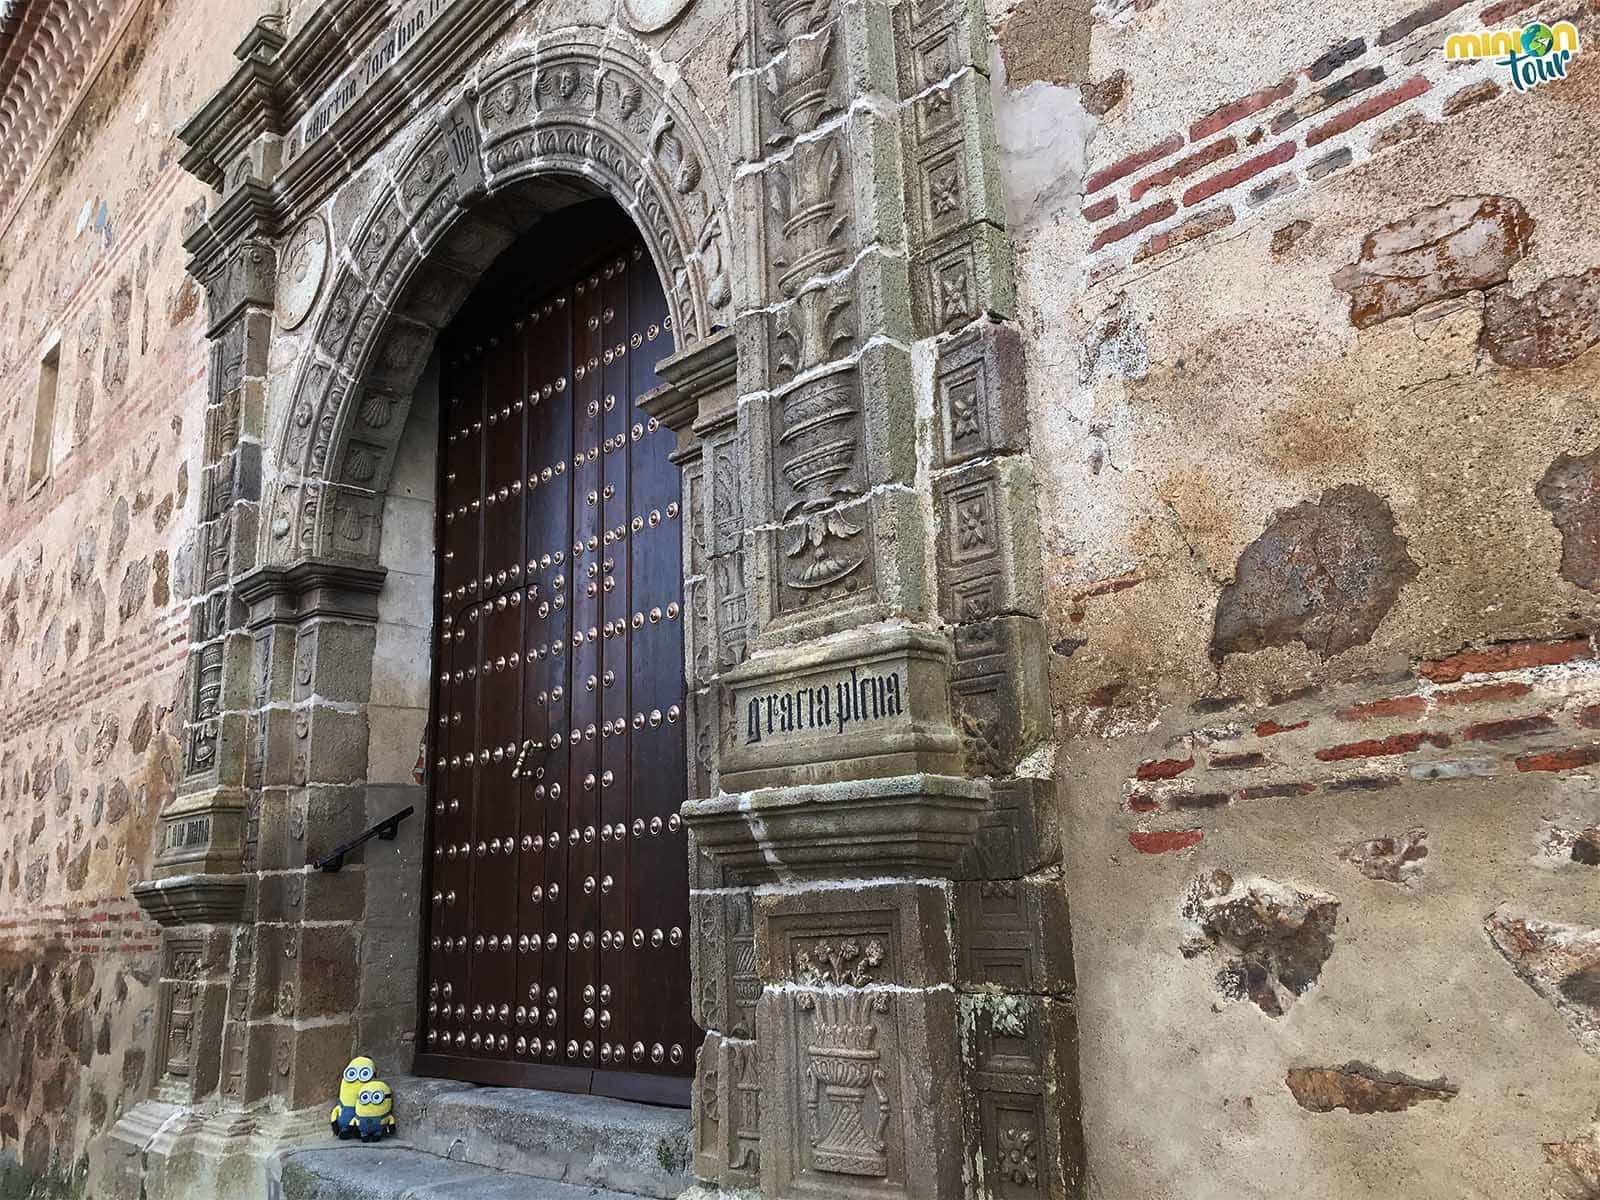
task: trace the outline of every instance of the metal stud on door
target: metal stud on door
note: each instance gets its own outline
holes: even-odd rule
[[[641,243],[632,238],[514,307],[515,320],[495,326],[474,307],[442,338],[442,430],[435,688],[420,1071],[484,1082],[585,1090],[663,1102],[685,1102],[697,1035],[689,1014],[688,905],[685,839],[677,812],[685,793],[680,476],[669,457],[674,437],[638,408],[637,399],[657,384],[653,366],[672,349],[671,323],[659,281]]]

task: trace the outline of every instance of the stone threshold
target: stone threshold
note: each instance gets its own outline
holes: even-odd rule
[[[280,1193],[282,1200],[634,1200],[635,1194],[597,1189],[588,1185],[563,1183],[446,1159],[396,1142],[371,1145],[351,1141],[324,1149],[295,1151],[284,1158]]]
[[[478,1085],[432,1078],[393,1077],[398,1138],[376,1145],[334,1141],[291,1152],[284,1159],[285,1200],[295,1196],[288,1189],[292,1174],[340,1179],[349,1171],[359,1175],[386,1170],[390,1151],[403,1157],[394,1160],[399,1176],[384,1183],[390,1190],[370,1193],[405,1197],[400,1176],[455,1186],[456,1179],[499,1185],[494,1176],[503,1175],[527,1187],[533,1179],[578,1189],[572,1196],[627,1196],[670,1200],[691,1187],[690,1114],[685,1110],[658,1107],[601,1097]],[[301,1191],[306,1200],[370,1194],[338,1189]],[[549,1191],[550,1200],[566,1200],[566,1191]],[[428,1197],[457,1195],[448,1190],[427,1192]],[[544,1190],[517,1194],[544,1198]]]

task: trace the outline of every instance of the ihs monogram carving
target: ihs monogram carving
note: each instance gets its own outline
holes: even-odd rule
[[[827,987],[827,991],[800,993],[799,1006],[815,1017],[805,1039],[807,1059],[804,1077],[812,1167],[820,1171],[874,1177],[888,1174],[887,1143],[884,1136],[891,1113],[877,1038],[876,1016],[889,1012],[890,998],[887,992],[858,990],[873,981],[873,972],[885,959],[882,943],[872,939],[863,947],[851,938],[836,945],[826,940],[796,955],[797,981]],[[869,1093],[875,1098],[874,1114],[867,1111]]]
[[[320,292],[329,255],[327,227],[318,215],[306,219],[290,238],[280,273],[277,300],[277,319],[283,331],[291,331],[299,327],[309,315]]]

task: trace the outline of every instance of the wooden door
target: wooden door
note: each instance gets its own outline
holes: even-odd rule
[[[617,210],[602,204],[552,218],[498,270],[441,339],[441,428],[435,664],[419,1072],[484,1082],[593,1092],[659,1102],[686,1103],[697,1033],[689,1015],[687,847],[678,810],[686,795],[680,477],[669,457],[675,435],[637,408],[638,398],[657,384],[653,364],[672,351],[673,333],[661,285],[645,247]]]

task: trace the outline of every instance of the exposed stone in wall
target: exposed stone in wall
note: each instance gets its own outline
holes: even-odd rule
[[[1286,1083],[1298,1104],[1309,1111],[1323,1113],[1343,1108],[1355,1114],[1396,1113],[1427,1101],[1448,1102],[1457,1096],[1460,1089],[1442,1077],[1435,1080],[1422,1080],[1403,1074],[1382,1071],[1366,1064],[1352,1061],[1340,1067],[1296,1068],[1287,1072]]]
[[[1551,1200],[1600,1200],[1600,1111],[1597,1111],[1595,1121],[1586,1135],[1567,1141],[1546,1143],[1543,1147],[1547,1161],[1557,1169],[1557,1178],[1552,1181],[1548,1195]]]
[[[1226,959],[1216,978],[1217,989],[1227,1000],[1247,998],[1269,1016],[1282,1016],[1285,1007],[1315,983],[1334,948],[1333,939],[1340,903],[1333,897],[1265,879],[1236,881],[1227,871],[1217,870],[1194,880],[1180,909],[1188,931],[1179,949],[1187,958],[1214,951]]]
[[[1553,1004],[1586,1050],[1600,1057],[1600,929],[1586,929],[1542,920],[1504,905],[1484,919],[1484,927],[1492,942],[1516,972],[1533,990]]]
[[[1562,537],[1561,575],[1570,582],[1590,590],[1600,590],[1600,449],[1581,456],[1562,454],[1553,462],[1536,488],[1536,495],[1541,505],[1551,512],[1553,520]]]
[[[1236,566],[1234,582],[1224,588],[1217,604],[1211,648],[1212,659],[1298,641],[1325,659],[1368,641],[1401,590],[1419,571],[1407,550],[1407,541],[1396,532],[1394,515],[1385,499],[1361,486],[1343,485],[1278,514],[1258,538],[1245,548]]]
[[[1352,844],[1340,852],[1340,858],[1354,866],[1369,879],[1398,883],[1408,883],[1422,872],[1424,859],[1428,856],[1427,831],[1422,828],[1413,828],[1401,835],[1388,835]]]
[[[1552,368],[1567,365],[1600,341],[1600,266],[1586,272],[1548,279],[1526,296],[1514,296],[1508,284],[1488,291],[1482,341],[1492,360],[1506,366],[1526,368]]]
[[[1458,197],[1385,225],[1367,236],[1356,262],[1339,270],[1333,277],[1334,286],[1351,294],[1351,320],[1359,329],[1414,312],[1431,302],[1504,283],[1512,266],[1527,254],[1534,223],[1519,200],[1492,195]]]

